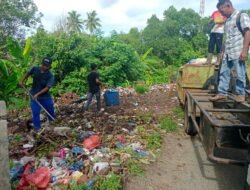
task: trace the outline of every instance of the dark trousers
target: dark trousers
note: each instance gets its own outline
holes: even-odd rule
[[[223,34],[221,33],[210,33],[210,38],[208,48],[208,53],[214,53],[215,47],[216,45],[216,52],[217,54],[221,53],[222,47],[223,38]]]
[[[32,119],[34,127],[35,130],[39,130],[41,127],[40,120],[40,116],[41,108],[37,102],[31,99],[30,104],[32,112]],[[41,99],[36,100],[50,113],[51,116],[55,118],[54,108],[53,101],[52,97],[49,98]],[[50,121],[54,120],[48,116],[47,114],[47,116],[49,120]]]
[[[96,102],[97,100],[96,104],[98,112],[100,109],[100,105],[101,107],[100,102],[101,104],[100,100],[101,96],[101,92],[100,91],[96,93],[93,93],[89,92],[88,97],[87,103],[86,104],[84,108],[84,111],[87,111],[91,103],[94,96],[96,97]]]

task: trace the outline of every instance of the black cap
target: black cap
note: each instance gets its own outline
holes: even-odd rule
[[[43,57],[42,64],[44,64],[50,66],[52,63],[52,59],[47,57],[45,57],[44,59]]]

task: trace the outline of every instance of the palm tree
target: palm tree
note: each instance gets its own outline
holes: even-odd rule
[[[67,22],[67,26],[70,32],[71,31],[80,33],[83,29],[83,25],[84,23],[82,19],[81,18],[80,19],[81,15],[75,11],[70,11],[72,12],[68,12]]]
[[[95,10],[94,11],[87,13],[87,18],[88,19],[84,20],[84,22],[86,29],[90,31],[90,34],[94,34],[94,33],[98,27],[101,27],[100,20],[101,19],[97,17],[97,14]]]

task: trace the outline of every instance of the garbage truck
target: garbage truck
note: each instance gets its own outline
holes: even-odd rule
[[[233,164],[242,165],[248,167],[250,160],[250,106],[249,95],[246,102],[240,103],[236,102],[234,93],[229,93],[228,99],[216,102],[209,101],[209,98],[216,94],[218,79],[219,67],[214,65],[198,64],[185,64],[179,70],[177,76],[177,87],[178,97],[185,110],[184,127],[187,134],[191,136],[198,136],[202,143],[208,158],[212,161],[223,164]],[[245,177],[246,185],[241,189],[248,189],[249,179],[248,171],[246,170]],[[247,70],[248,77],[250,75],[250,68],[248,65]]]

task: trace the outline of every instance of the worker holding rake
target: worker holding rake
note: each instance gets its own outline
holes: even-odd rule
[[[47,114],[49,121],[53,121],[55,117],[54,110],[54,106],[52,97],[49,92],[49,90],[54,84],[54,76],[50,70],[52,62],[52,59],[45,57],[47,58],[43,58],[42,63],[40,67],[36,66],[32,67],[24,76],[22,80],[18,84],[25,89],[24,85],[27,80],[30,76],[34,79],[33,80],[32,87],[28,94],[32,97],[31,98],[30,104],[32,112],[32,118],[34,130],[37,132],[41,130],[40,115],[41,109],[43,109]]]

